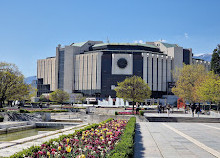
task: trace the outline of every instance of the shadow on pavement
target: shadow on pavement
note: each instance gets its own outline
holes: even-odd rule
[[[144,151],[146,150],[143,145],[143,138],[141,134],[140,124],[137,123],[136,125],[135,134],[135,140],[134,144],[135,142],[134,149],[134,158],[144,158]]]

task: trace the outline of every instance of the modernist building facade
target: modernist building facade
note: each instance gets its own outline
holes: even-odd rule
[[[88,41],[81,43],[76,43],[63,47],[59,45],[56,49],[56,57],[38,60],[38,80],[41,87],[38,91],[38,96],[46,91],[50,92],[56,89],[61,89],[69,93],[82,93],[87,96],[91,96],[101,98],[105,98],[109,96],[115,97],[116,93],[113,89],[117,86],[117,82],[121,82],[127,77],[135,75],[143,78],[152,90],[152,97],[157,98],[170,93],[170,89],[169,85],[173,83],[172,72],[177,67],[182,67],[183,63],[188,64],[203,64],[208,71],[210,68],[210,63],[202,60],[193,59],[192,49],[186,49],[175,44],[171,44],[160,42],[147,42],[144,44],[132,43],[104,43],[101,41]]]

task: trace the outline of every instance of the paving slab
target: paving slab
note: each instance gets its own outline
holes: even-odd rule
[[[220,157],[220,123],[169,123],[147,122],[137,122],[136,127],[137,125],[135,137],[134,158],[153,158],[157,157],[166,158],[207,158]]]

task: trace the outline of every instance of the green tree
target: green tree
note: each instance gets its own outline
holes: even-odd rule
[[[118,82],[118,86],[115,89],[117,97],[122,98],[125,100],[134,102],[133,103],[133,111],[134,109],[134,103],[137,102],[143,102],[145,99],[150,98],[151,94],[151,92],[150,88],[147,84],[142,78],[137,76],[132,76],[134,77],[127,78],[122,82]]]
[[[216,103],[218,105],[218,109],[219,109],[220,97],[220,77],[212,71],[211,71],[204,77],[197,81],[196,85],[195,90],[196,95],[200,98],[200,100],[204,101],[208,101]]]
[[[172,88],[172,92],[177,96],[180,98],[182,98],[190,103],[194,103],[198,101],[199,101],[198,97],[195,97],[194,92],[195,88],[195,84],[198,78],[205,76],[207,73],[204,66],[202,65],[183,65],[183,67],[181,68],[177,68],[173,75],[176,82],[175,85],[176,86]]]
[[[49,100],[49,95],[41,95],[39,99],[39,101],[43,102],[47,102],[51,100]]]
[[[215,48],[212,55],[211,64],[211,70],[215,72],[213,73],[220,75],[220,45],[218,45],[216,49]]]
[[[56,90],[50,94],[49,100],[50,99],[52,101],[54,101],[62,104],[67,101],[69,100],[69,94],[66,92],[62,90],[58,89]]]
[[[23,100],[29,96],[30,89],[31,89],[30,85],[24,83],[24,77],[20,72],[17,67],[13,64],[2,62],[0,62],[0,107],[3,107],[3,104],[5,104],[5,101],[16,100]]]
[[[82,103],[83,105],[83,103],[86,99],[86,97],[84,97],[84,96],[80,94],[81,95],[77,95],[76,98],[77,101]]]

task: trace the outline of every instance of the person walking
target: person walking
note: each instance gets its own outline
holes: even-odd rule
[[[157,107],[158,109],[158,113],[161,113],[161,105],[159,103]]]
[[[194,112],[196,108],[196,104],[194,102],[193,105],[191,107],[192,113],[192,117],[194,117]]]
[[[167,107],[167,112],[169,118],[170,111],[170,107],[171,108],[170,104],[168,102],[166,109]]]
[[[197,105],[195,113],[196,112],[198,115],[199,118],[200,111],[200,107],[201,106]]]
[[[166,105],[162,105],[162,111],[164,114],[164,112]]]

